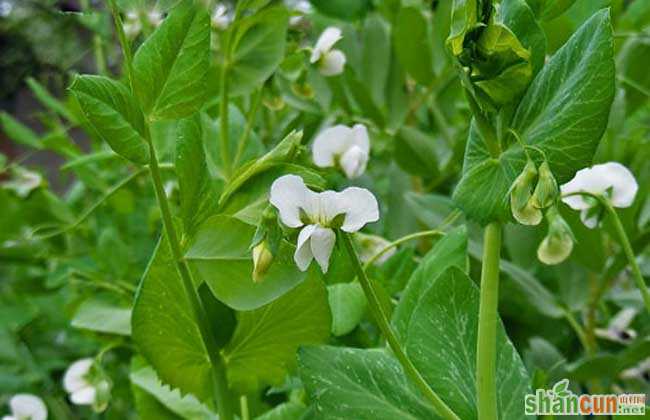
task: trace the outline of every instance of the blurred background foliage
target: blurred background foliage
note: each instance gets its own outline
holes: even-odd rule
[[[133,296],[159,234],[160,219],[151,187],[140,171],[128,165],[91,134],[75,103],[69,100],[65,91],[75,73],[121,74],[120,52],[104,2],[92,0],[0,0],[0,94],[2,103],[0,153],[0,407],[11,394],[28,390],[44,396],[54,417],[135,419],[134,404],[160,404],[130,379],[132,348],[128,318]],[[376,192],[384,206],[381,221],[370,230],[391,240],[421,229],[435,229],[454,209],[449,197],[460,176],[470,116],[453,64],[443,44],[449,32],[451,2],[447,0],[311,0],[313,11],[290,26],[281,65],[262,86],[244,86],[234,96],[229,114],[230,128],[240,135],[257,97],[261,104],[242,163],[262,154],[295,128],[303,128],[306,144],[320,128],[335,122],[368,124],[372,140],[372,164],[358,183]],[[647,369],[628,372],[650,355],[650,328],[647,314],[639,314],[628,326],[635,331],[634,339],[608,340],[595,336],[622,307],[643,308],[624,270],[625,261],[607,225],[603,231],[585,229],[574,214],[564,211],[579,242],[570,260],[554,268],[541,265],[534,253],[546,230],[509,224],[505,232],[504,259],[500,310],[508,332],[534,378],[534,386],[543,386],[565,377],[600,388],[650,392]],[[642,185],[634,206],[621,212],[646,277],[650,275],[650,184],[641,180],[650,180],[650,75],[647,58],[650,51],[650,2],[643,0],[527,0],[547,35],[547,56],[556,51],[587,18],[603,7],[611,7],[616,38],[617,92],[608,127],[595,161],[620,161],[632,169]],[[114,382],[112,402],[101,416],[68,405],[60,385],[61,374],[71,361],[92,354],[102,354],[102,362]],[[305,66],[300,52],[329,24],[342,28],[344,36],[339,45],[349,60],[344,74],[334,80],[324,78],[313,68]],[[399,251],[373,273],[390,295],[398,296],[419,258],[432,244],[425,240]],[[156,19],[163,17],[175,1],[120,0],[123,15],[134,14],[133,40],[137,45],[155,29]],[[296,396],[295,376],[283,387],[268,388],[250,401],[255,414]],[[333,342],[362,347],[377,344],[377,330],[365,317]],[[219,36],[215,29],[211,96],[206,109],[210,141],[217,135]],[[161,122],[155,127],[154,138],[162,162],[173,162],[174,123]],[[326,281],[333,284],[349,280],[350,268],[336,255]],[[479,270],[480,239],[479,228],[470,222],[472,270]],[[586,350],[567,319],[576,315],[588,334]],[[165,183],[170,197],[178,193],[174,177],[168,176]],[[341,175],[327,173],[330,183],[344,185]],[[217,185],[219,155],[211,157]],[[282,2],[257,0],[260,8]]]

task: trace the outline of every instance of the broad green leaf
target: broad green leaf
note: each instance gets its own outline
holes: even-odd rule
[[[630,114],[648,103],[648,97],[646,94],[650,88],[650,73],[644,70],[644,59],[650,52],[650,40],[644,37],[633,37],[626,41],[617,57],[617,69],[620,76],[623,80],[622,86],[625,91],[625,103],[626,107],[624,111]]]
[[[451,266],[423,290],[406,329],[406,334],[403,341],[408,355],[430,385],[461,419],[477,419],[476,392],[476,344],[478,324],[479,300],[479,289],[459,267]],[[515,348],[508,338],[501,322],[498,320],[496,342],[496,382],[499,419],[526,418],[522,415],[525,395],[530,391],[530,378]]]
[[[393,32],[393,43],[397,57],[405,71],[412,76],[415,80],[424,85],[429,85],[434,78],[432,50],[433,48],[431,41],[430,30],[431,23],[418,7],[406,7],[401,9],[397,17]]]
[[[481,2],[478,0],[453,0],[450,34],[446,42],[447,46],[454,56],[459,56],[463,51],[465,39],[468,33],[474,29],[480,21],[481,13],[480,6]]]
[[[217,193],[215,183],[211,178],[208,171],[204,149],[201,120],[199,114],[195,115],[179,122],[177,129],[177,137],[175,170],[177,174],[180,193],[181,219],[184,223],[184,234],[191,235],[199,225],[215,212],[217,204]]]
[[[186,256],[191,266],[195,267],[202,280],[206,282],[215,296],[224,303],[236,310],[253,310],[270,302],[287,292],[305,279],[306,275],[298,270],[293,260],[294,246],[284,240],[271,266],[261,282],[254,282],[252,276],[253,269],[251,245],[256,228],[230,216],[218,215],[210,218],[198,229],[194,237],[190,239]]]
[[[593,155],[606,126],[610,107],[613,100],[615,71],[614,67],[611,24],[608,10],[602,10],[589,19],[553,57],[533,82],[518,107],[512,123],[514,129],[526,144],[534,145],[544,150],[551,164],[553,172],[559,183],[563,183],[569,180],[577,170],[590,164]]]
[[[541,20],[547,21],[552,20],[564,13],[567,10],[577,1],[575,0],[527,0],[530,6],[539,18]]]
[[[131,309],[96,297],[91,297],[82,303],[77,310],[71,322],[72,327],[104,333],[123,335],[127,336],[131,334]]]
[[[334,336],[341,336],[349,333],[358,325],[366,311],[367,302],[363,290],[358,282],[353,282],[349,283],[339,283],[327,286],[329,304],[332,315],[332,322],[331,331]]]
[[[139,419],[144,420],[179,420],[183,419],[167,408],[153,396],[136,385],[132,385],[131,390],[133,397],[135,408],[138,414]]]
[[[98,136],[109,144],[114,151],[127,159],[137,163],[144,164],[149,161],[149,150],[145,138],[145,124],[144,117],[135,98],[130,93],[127,87],[120,83],[101,76],[82,75],[76,77],[69,89],[80,105],[85,116]]]
[[[406,419],[439,419],[436,413],[405,374],[397,360],[386,351],[377,349],[358,349],[325,346],[321,347],[307,347],[300,350],[299,355],[300,375],[311,400],[316,409],[316,418],[363,419],[385,420]]]
[[[310,0],[310,2],[317,10],[326,15],[336,18],[347,20],[351,20],[362,17],[372,6],[371,0]]]
[[[276,406],[274,408],[260,416],[256,417],[256,420],[290,420],[303,419],[302,415],[306,413],[307,409],[304,405],[298,402],[289,401]]]
[[[467,234],[466,227],[462,226],[451,231],[442,238],[427,254],[411,277],[393,314],[392,323],[398,335],[405,339],[408,331],[408,327],[413,319],[414,313],[426,291],[432,287],[438,277],[450,267],[454,266],[464,270],[468,269],[467,250]]]
[[[415,127],[403,126],[397,133],[395,138],[394,153],[395,160],[402,169],[410,174],[431,178],[435,177],[439,173],[438,162],[438,157],[436,153],[435,146],[436,138],[426,134]]]
[[[230,96],[246,94],[259,87],[271,76],[284,57],[287,29],[289,16],[287,10],[283,7],[278,6],[264,10],[260,12],[242,19],[234,30],[231,47],[232,51],[228,69],[229,78],[229,92]]]
[[[2,128],[5,134],[12,140],[17,143],[22,144],[37,149],[42,149],[42,145],[37,134],[33,130],[17,120],[12,116],[5,112],[0,112],[0,123],[2,124]]]
[[[223,171],[224,165],[221,154],[220,141],[221,136],[220,127],[221,122],[220,118],[214,119],[210,118],[206,113],[202,113],[203,137],[207,155],[209,168],[214,177],[225,179],[227,178]],[[237,106],[230,104],[228,111],[229,145],[230,159],[233,161],[238,152],[240,141],[246,129],[246,118]],[[237,171],[242,167],[262,154],[265,150],[264,146],[255,132],[251,130],[248,135],[248,141],[234,169]]]
[[[132,362],[129,378],[132,384],[136,386],[154,398],[164,407],[181,418],[190,420],[195,419],[215,420],[219,417],[207,407],[199,402],[194,396],[190,395],[182,396],[179,390],[173,390],[161,382],[153,368],[139,358],[135,358]],[[142,416],[148,413],[138,413]]]
[[[385,107],[385,90],[390,68],[391,49],[390,27],[377,13],[369,16],[365,19],[361,37],[362,52],[361,67],[359,71],[364,86],[366,86],[373,103],[380,109]]]
[[[299,346],[323,343],[329,337],[331,318],[327,300],[327,292],[324,285],[314,270],[308,278],[302,283],[276,300],[255,310],[238,313],[238,323],[231,341],[223,351],[230,384],[236,389],[247,391],[257,390],[266,385],[281,385],[289,371],[294,369],[296,362],[296,352]]]
[[[179,275],[167,239],[163,236],[159,242],[147,267],[136,295],[131,322],[133,339],[139,351],[155,370],[163,383],[180,390],[182,394],[190,393],[205,402],[210,398],[212,383],[211,369],[207,350],[201,336],[197,321]]]
[[[614,64],[612,56],[612,35],[608,11],[604,10],[590,18],[551,59],[536,77],[518,106],[511,125],[525,143],[541,149],[547,155],[553,173],[560,185],[570,179],[576,171],[590,164],[599,141],[604,131],[614,94]],[[463,171],[463,176],[454,193],[454,199],[468,217],[483,224],[495,219],[510,220],[507,192],[510,186],[525,164],[525,158],[521,149],[512,139],[499,159],[491,158],[483,141],[473,127],[469,136]]]
[[[232,180],[226,186],[219,200],[221,204],[225,203],[231,195],[247,181],[256,175],[265,171],[275,166],[292,160],[298,151],[302,137],[302,131],[292,131],[270,151],[250,164],[241,168],[232,176]]]
[[[210,19],[207,11],[190,0],[186,0],[174,9],[170,13],[157,30],[140,46],[133,60],[134,80],[134,89],[145,113],[153,119],[175,119],[190,115],[197,111],[203,103],[207,89],[206,79],[209,68],[210,38]]]

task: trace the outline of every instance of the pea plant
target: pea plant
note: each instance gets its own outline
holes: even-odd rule
[[[511,419],[533,418],[527,396],[548,388],[559,397],[575,394],[646,394],[650,389],[650,297],[644,277],[650,276],[650,78],[644,60],[650,50],[650,4],[644,0],[390,0],[310,1],[109,0],[80,2],[80,11],[64,13],[83,26],[90,63],[65,73],[65,92],[51,93],[48,81],[29,78],[25,82],[40,105],[38,130],[5,111],[0,116],[1,127],[22,154],[0,157],[0,368],[0,400],[5,420],[92,419]]]

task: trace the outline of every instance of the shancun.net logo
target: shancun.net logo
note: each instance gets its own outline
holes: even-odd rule
[[[525,415],[645,415],[645,394],[603,394],[593,395],[587,394],[577,395],[568,389],[569,379],[563,379],[555,384],[551,390],[536,389],[535,394],[527,394],[525,398]]]

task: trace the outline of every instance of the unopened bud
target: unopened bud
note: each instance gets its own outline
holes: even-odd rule
[[[539,209],[545,209],[551,207],[555,202],[558,196],[559,191],[557,183],[549,166],[545,160],[539,168],[539,176],[536,188],[533,194],[533,205]]]
[[[538,248],[537,255],[539,260],[543,263],[549,265],[555,265],[564,261],[571,253],[573,248],[574,240],[573,234],[569,226],[559,213],[556,207],[551,207],[546,215],[549,225],[547,236],[542,241]]]
[[[265,240],[263,240],[253,248],[252,252],[254,268],[253,269],[253,281],[257,283],[262,281],[265,274],[267,272],[273,261],[273,255],[270,250]]]
[[[520,223],[526,225],[536,225],[540,223],[542,218],[542,211],[534,206],[532,192],[535,181],[537,177],[537,170],[533,161],[529,160],[520,174],[513,183],[510,190],[510,197],[511,211],[515,219]]]

